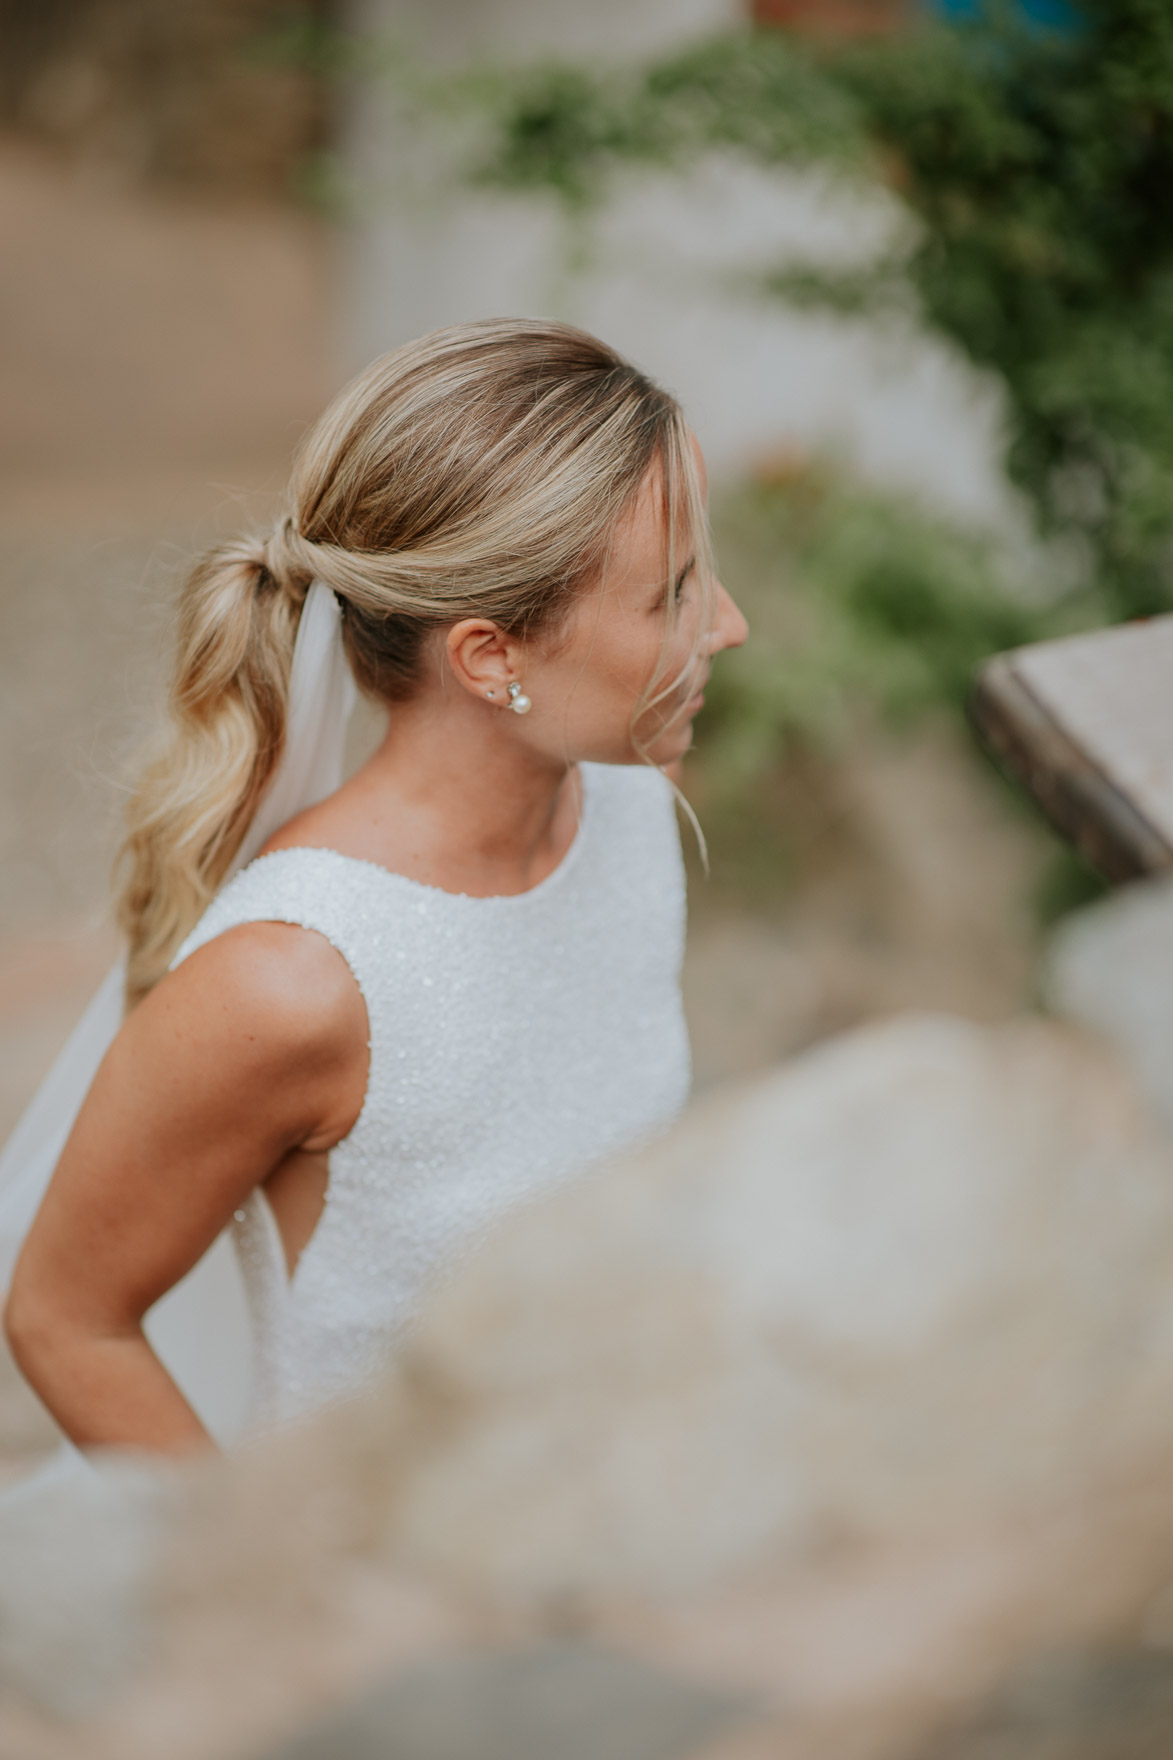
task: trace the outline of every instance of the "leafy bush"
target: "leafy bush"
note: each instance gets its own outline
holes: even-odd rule
[[[889,39],[828,54],[775,31],[734,31],[635,71],[551,67],[500,76],[493,90],[494,132],[474,174],[510,187],[545,188],[578,205],[598,195],[625,165],[680,164],[715,146],[768,165],[830,163],[847,175],[870,174],[894,187],[919,222],[917,239],[902,257],[845,279],[812,266],[788,267],[769,279],[775,296],[863,308],[890,297],[894,284],[912,290],[926,323],[1002,379],[1009,401],[1007,469],[1033,502],[1042,530],[1077,536],[1109,614],[1125,617],[1173,607],[1173,150],[1173,9],[1166,0],[1084,0],[1082,29],[1057,37],[994,17],[973,26],[922,26]]]
[[[796,740],[830,746],[850,734],[859,706],[891,721],[904,722],[925,709],[961,703],[978,662],[991,653],[1038,637],[1055,623],[1056,614],[1030,610],[1008,592],[990,543],[931,517],[910,501],[850,485],[827,468],[799,466],[719,499],[714,520],[722,564],[750,622],[754,639],[741,650],[724,656],[713,676],[703,723],[703,744],[709,764],[723,768],[730,780],[756,775]]]
[[[835,772],[842,758],[884,726],[899,731],[925,719],[956,723],[977,663],[993,652],[1063,632],[1093,610],[1087,601],[1028,606],[1006,581],[1004,560],[987,538],[961,532],[914,501],[860,488],[829,465],[782,458],[752,484],[717,495],[713,523],[723,578],[748,617],[752,637],[744,648],[722,655],[712,675],[689,764],[689,792],[700,812],[713,855],[714,895],[773,910],[782,902],[810,844],[824,838],[837,814]],[[1098,894],[1099,882],[1058,839],[1052,839],[1034,904],[1045,922]]]

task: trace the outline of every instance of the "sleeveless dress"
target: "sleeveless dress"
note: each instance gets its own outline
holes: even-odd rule
[[[575,839],[560,866],[535,887],[519,895],[482,897],[449,893],[325,848],[290,848],[256,859],[224,888],[176,954],[173,966],[228,928],[252,921],[285,921],[321,933],[345,959],[365,999],[370,1031],[369,1076],[361,1114],[348,1136],[331,1150],[325,1209],[290,1279],[272,1210],[259,1187],[236,1213],[233,1229],[254,1331],[252,1428],[269,1428],[358,1389],[376,1373],[417,1310],[426,1286],[506,1212],[598,1159],[664,1129],[686,1100],[691,1069],[679,986],[684,929],[684,879],[672,792],[664,777],[648,767],[582,764],[583,809]]]

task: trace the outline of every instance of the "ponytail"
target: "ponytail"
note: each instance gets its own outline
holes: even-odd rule
[[[308,581],[281,582],[271,573],[266,545],[243,539],[218,548],[200,560],[185,583],[179,603],[177,653],[169,702],[170,727],[161,751],[147,767],[131,799],[119,861],[125,872],[118,900],[118,919],[128,941],[127,1000],[133,1005],[162,977],[178,944],[208,905],[241,843],[258,800],[278,760],[285,736],[290,671],[298,621]]]

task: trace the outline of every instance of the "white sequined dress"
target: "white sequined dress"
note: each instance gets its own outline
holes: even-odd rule
[[[530,892],[485,898],[445,892],[327,849],[291,847],[253,861],[226,886],[177,953],[174,964],[231,926],[262,920],[296,923],[324,935],[346,960],[366,1002],[370,1034],[369,1077],[362,1111],[350,1134],[331,1151],[325,1210],[290,1280],[272,1210],[259,1187],[237,1213],[234,1231],[252,1317],[255,1349],[253,1424],[265,1428],[356,1389],[376,1371],[414,1314],[427,1284],[509,1209],[602,1157],[668,1125],[686,1099],[690,1057],[679,991],[684,923],[684,879],[671,789],[654,769],[583,764],[583,813],[574,842],[558,868]]]

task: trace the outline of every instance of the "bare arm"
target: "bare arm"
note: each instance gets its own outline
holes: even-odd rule
[[[121,1446],[177,1453],[210,1445],[206,1430],[146,1341],[142,1323],[147,1310],[201,1258],[243,1199],[295,1149],[326,1150],[347,1133],[361,1108],[367,1073],[367,1019],[360,992],[340,956],[321,936],[292,926],[265,923],[234,928],[196,951],[145,999],[124,1024],[95,1078],[18,1262],[5,1315],[7,1334],[22,1372],[75,1444]]]

